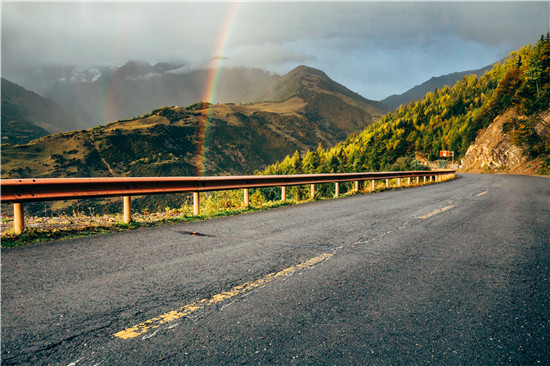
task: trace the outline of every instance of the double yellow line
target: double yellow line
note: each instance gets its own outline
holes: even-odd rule
[[[324,253],[319,256],[315,257],[304,262],[285,269],[279,272],[272,273],[254,282],[248,282],[232,288],[231,290],[217,294],[207,299],[203,299],[184,306],[121,331],[114,334],[114,336],[123,339],[129,339],[134,338],[159,327],[165,324],[187,316],[194,312],[222,302],[238,295],[240,295],[271,282],[279,277],[288,276],[302,269],[308,268],[333,256],[334,254],[328,253]]]

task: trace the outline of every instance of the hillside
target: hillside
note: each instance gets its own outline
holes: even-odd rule
[[[3,78],[1,80],[2,121],[1,121],[2,143],[18,144],[27,142],[33,139],[52,133],[83,128],[83,122],[74,116],[51,100],[44,98],[33,92],[27,90]]]
[[[323,71],[301,65],[297,67],[285,75],[279,78],[274,78],[274,83],[257,91],[251,95],[252,100],[279,102],[298,97],[302,100],[307,100],[307,104],[304,108],[304,113],[309,119],[320,120],[334,120],[338,126],[343,127],[348,131],[356,131],[361,129],[372,121],[381,117],[381,112],[387,112],[387,106],[379,102],[369,100],[333,81]]]
[[[416,101],[423,98],[428,92],[432,92],[436,89],[441,89],[446,86],[453,86],[456,82],[461,80],[464,76],[475,75],[479,77],[483,76],[485,72],[493,68],[493,64],[480,69],[458,72],[431,78],[427,81],[410,89],[402,94],[389,96],[380,102],[390,107],[393,112],[401,105],[407,105],[412,101]]]
[[[13,113],[7,108],[2,111],[1,131],[2,139],[2,144],[6,143],[14,145],[27,143],[30,141],[50,134],[50,132],[34,124],[23,119],[16,114],[11,114]]]
[[[537,167],[536,174],[548,174],[550,166],[550,135],[548,131],[548,117],[550,102],[550,35],[541,38],[535,46],[529,45],[509,55],[502,64],[498,63],[489,71],[479,78],[475,75],[465,76],[452,87],[447,86],[426,94],[424,98],[401,107],[393,113],[388,114],[359,134],[353,134],[345,141],[327,150],[320,148],[301,155],[297,153],[287,156],[282,162],[270,166],[262,172],[268,174],[401,170],[419,168],[419,160],[437,160],[440,150],[453,150],[458,161],[464,159],[470,169],[481,169],[486,172],[513,171],[514,166],[521,163],[527,168],[530,164]],[[482,150],[493,149],[500,144],[513,159],[500,159],[506,164],[484,169],[481,164],[484,160]],[[493,139],[497,139],[483,149],[475,147]]]
[[[331,146],[346,138],[351,133],[359,131],[383,115],[383,111],[368,103],[332,81],[326,76],[319,78],[316,70],[302,68],[295,78],[287,78],[297,83],[299,92],[275,102],[263,102],[243,105],[198,103],[187,107],[168,107],[160,108],[140,117],[114,122],[87,130],[68,132],[43,137],[26,145],[6,146],[2,149],[2,178],[33,177],[146,176],[181,176],[192,175],[249,174],[270,164],[297,150],[302,152],[322,146]],[[148,198],[148,204],[136,203],[137,207],[160,207],[159,201],[166,198]]]

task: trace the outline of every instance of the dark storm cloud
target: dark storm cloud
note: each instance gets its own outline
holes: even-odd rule
[[[183,60],[196,67],[204,66],[215,56],[223,57],[226,65],[243,65],[266,68],[283,74],[298,64],[307,64],[321,69],[334,79],[369,98],[378,99],[393,93],[399,93],[435,75],[485,66],[528,43],[536,41],[549,27],[549,2],[398,2],[239,3],[234,22],[225,28],[227,17],[234,5],[226,3],[10,3],[2,2],[2,66],[4,75],[23,64],[44,63],[76,64],[84,66],[121,64],[131,59],[154,61]],[[220,38],[227,31],[227,41],[224,48],[218,47]]]

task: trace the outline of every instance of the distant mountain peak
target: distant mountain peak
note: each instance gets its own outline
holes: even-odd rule
[[[322,98],[326,100],[329,96],[341,98],[350,104],[364,108],[375,108],[368,113],[376,114],[387,111],[387,107],[381,103],[369,100],[354,92],[330,78],[326,73],[318,69],[304,65],[300,65],[279,78],[272,84],[270,88],[263,90],[263,94],[257,95],[256,100],[279,102],[283,102],[294,97],[298,97],[309,102],[315,99],[318,104]]]
[[[311,67],[304,65],[299,65],[285,75],[294,77],[300,75],[309,74],[319,76],[325,78],[330,79],[327,75],[326,73],[321,70]]]
[[[177,70],[187,65],[183,62],[157,62],[153,67],[157,72],[162,74],[166,73],[170,71]]]
[[[115,73],[115,77],[124,78],[134,78],[143,76],[147,75],[151,73],[155,73],[155,68],[149,63],[145,61],[131,60],[122,66],[117,69]]]
[[[475,74],[481,77],[484,73],[492,68],[494,63],[483,68],[475,70],[470,70],[462,72],[456,72],[444,75],[431,77],[431,78],[423,83],[412,88],[402,94],[394,94],[380,101],[390,107],[392,111],[397,109],[401,105],[407,105],[411,100],[414,101],[424,97],[428,92],[432,92],[435,88],[442,89],[445,85],[452,86],[463,77],[468,75]]]

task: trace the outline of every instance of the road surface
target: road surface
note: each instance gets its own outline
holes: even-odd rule
[[[339,364],[550,364],[550,179],[539,177],[495,175],[464,175],[458,179],[441,184],[337,199],[194,223],[172,225],[86,238],[2,250],[2,365],[100,365]]]

